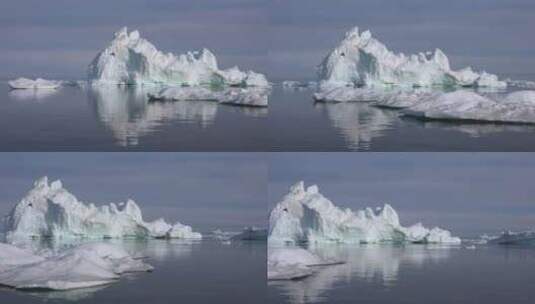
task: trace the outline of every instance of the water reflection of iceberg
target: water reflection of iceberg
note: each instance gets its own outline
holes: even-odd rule
[[[417,118],[407,117],[402,117],[403,120],[413,123],[427,129],[438,129],[455,131],[460,132],[472,137],[476,138],[504,132],[518,132],[535,131],[535,126],[529,125],[502,124],[498,123],[495,124],[491,123],[462,122],[448,121],[440,121],[422,120]]]
[[[449,258],[451,248],[446,246],[430,245],[416,245],[394,246],[390,245],[330,246],[321,246],[315,245],[308,248],[311,252],[321,257],[346,261],[345,264],[321,267],[311,276],[299,281],[270,281],[268,285],[276,288],[289,299],[290,303],[312,303],[326,300],[326,293],[333,288],[336,284],[352,282],[356,279],[364,283],[379,284],[385,286],[392,286],[397,283],[399,275],[405,265],[414,268],[421,268],[427,263],[441,262]]]
[[[188,123],[197,123],[203,128],[212,124],[217,113],[217,104],[213,102],[203,101],[148,102],[147,94],[152,90],[157,90],[157,88],[143,87],[105,86],[94,86],[88,90],[90,100],[94,103],[99,120],[103,122],[112,132],[119,144],[123,146],[134,146],[138,144],[139,137],[149,134],[154,131],[159,127],[173,120],[184,121]]]
[[[324,111],[334,127],[339,130],[352,149],[368,148],[373,138],[381,136],[386,130],[391,129],[393,124],[400,119],[395,111],[384,110],[369,106],[368,104],[355,102],[335,103],[328,103],[318,102],[314,104],[316,108]]]
[[[47,90],[27,89],[20,89],[16,90],[12,90],[8,93],[11,98],[19,100],[25,100],[40,101],[49,97],[57,94],[58,90]]]

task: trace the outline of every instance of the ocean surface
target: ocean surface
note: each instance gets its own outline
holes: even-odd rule
[[[475,250],[465,246],[449,247],[417,245],[395,246],[388,245],[334,246],[309,248],[315,253],[321,256],[333,257],[346,261],[346,264],[318,267],[315,274],[305,279],[292,281],[268,281],[268,303],[278,304],[287,303],[295,304],[308,303],[408,303],[415,304],[478,303],[493,304],[510,303],[523,304],[533,303],[535,292],[531,284],[535,278],[535,249],[524,247],[475,246]]]
[[[240,107],[228,105],[219,105],[214,101],[148,102],[147,90],[140,89],[109,86],[98,88],[65,87],[58,90],[10,90],[6,83],[0,83],[0,151],[196,151],[268,151],[268,144],[266,118],[269,109],[253,107]]]
[[[182,303],[265,303],[266,285],[266,242],[234,242],[227,244],[214,240],[206,240],[195,242],[179,240],[160,240],[138,241],[132,240],[113,243],[126,249],[134,256],[142,256],[155,268],[153,272],[139,273],[123,276],[118,282],[104,286],[66,291],[40,292],[23,292],[6,288],[0,289],[0,303],[20,304],[27,303]]]
[[[170,102],[148,101],[146,89],[113,87],[91,88],[66,87],[59,90],[11,90],[3,83],[0,87],[0,137],[0,150],[5,151],[535,151],[535,126],[529,125],[427,121],[405,117],[397,110],[376,108],[364,102],[351,102],[335,103],[315,102],[312,97],[313,89],[287,89],[275,84],[269,97],[269,108],[244,107],[217,104],[211,101],[180,101]]]

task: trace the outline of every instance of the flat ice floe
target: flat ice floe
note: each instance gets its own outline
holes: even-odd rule
[[[453,237],[449,231],[436,227],[432,229],[425,228],[420,222],[407,228],[400,225],[398,214],[390,205],[386,204],[375,212],[370,208],[354,212],[349,209],[341,209],[319,193],[318,187],[314,185],[305,189],[303,181],[291,187],[290,192],[275,207],[271,212],[269,220],[269,230],[268,243],[324,243],[328,242],[341,243],[401,243],[405,242],[418,243],[429,243],[458,244],[462,241],[457,237]]]
[[[496,75],[489,74],[485,72],[475,72],[469,67],[459,70],[451,70],[448,57],[438,48],[433,52],[418,53],[406,56],[402,53],[397,54],[391,51],[382,43],[373,37],[370,31],[359,33],[359,29],[356,27],[346,33],[345,37],[337,47],[327,55],[319,66],[319,77],[321,81],[342,86],[391,86],[389,85],[416,87],[434,86],[449,87],[453,86],[474,87],[507,87],[507,82],[499,81]]]
[[[403,111],[404,115],[419,117],[429,119],[478,121],[508,123],[535,123],[535,91],[520,91],[511,93],[502,97],[492,96],[485,96],[469,91],[460,90],[454,92],[442,94],[428,99],[424,99]]]
[[[224,104],[228,104],[244,106],[261,107],[268,107],[268,99],[269,89],[265,88],[252,87],[248,88],[240,88],[230,87],[219,90],[200,86],[198,87],[170,87],[162,89],[156,93],[151,93],[148,95],[150,100],[161,100],[184,101],[215,101]]]
[[[535,245],[535,231],[525,231],[519,232],[505,231],[499,236],[486,239],[488,244],[511,245]]]
[[[34,186],[20,202],[16,205],[5,219],[5,228],[6,238],[11,241],[30,238],[96,238],[173,238],[200,239],[201,233],[193,232],[191,227],[178,222],[172,225],[161,219],[150,222],[143,221],[141,210],[133,200],[129,200],[125,203],[104,205],[99,207],[81,202],[72,194],[65,189],[59,179],[49,184],[46,176],[34,182]]]
[[[56,254],[41,256],[14,246],[0,243],[0,285],[21,289],[34,289],[63,290],[92,287],[111,283],[119,279],[121,274],[129,272],[143,272],[150,271],[154,268],[139,259],[135,259],[122,249],[111,245],[100,243],[91,243],[68,249]]]
[[[41,78],[34,79],[23,78],[19,78],[14,80],[8,81],[8,85],[13,89],[55,89],[61,86],[61,81],[46,80]]]
[[[292,280],[304,278],[313,274],[315,270],[310,267],[318,266],[324,266],[344,263],[342,261],[326,259],[320,257],[307,250],[298,247],[274,248],[270,247],[268,250],[268,259],[267,263],[268,271],[268,280]]]
[[[126,27],[115,33],[114,38],[109,45],[96,56],[89,66],[88,71],[88,79],[93,82],[108,84],[121,84],[154,85],[154,84],[195,86],[202,85],[256,86],[267,86],[268,83],[264,75],[252,71],[242,72],[236,67],[224,70],[219,69],[215,55],[207,49],[176,55],[159,51],[154,45],[140,37],[139,31],[133,31],[129,33]]]

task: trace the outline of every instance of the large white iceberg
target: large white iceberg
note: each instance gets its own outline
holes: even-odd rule
[[[345,37],[337,47],[327,55],[319,66],[318,76],[322,81],[340,85],[373,86],[398,85],[405,86],[440,86],[505,87],[507,83],[498,80],[497,76],[485,72],[479,73],[475,72],[469,67],[457,71],[451,70],[448,57],[439,49],[432,52],[414,54],[406,56],[402,53],[397,54],[387,49],[385,45],[373,37],[370,31],[359,33],[359,29],[356,27],[346,33]]]
[[[459,90],[454,92],[442,94],[421,101],[403,111],[404,115],[419,117],[429,119],[458,120],[479,121],[509,123],[535,123],[535,91],[519,91],[511,93],[501,97],[493,96],[486,96],[470,91]]]
[[[16,78],[18,79],[8,81],[8,85],[13,89],[56,89],[61,85],[61,81],[46,80],[41,78],[33,79],[23,78]]]
[[[409,227],[404,227],[400,225],[398,214],[390,205],[386,204],[376,212],[369,208],[354,212],[349,209],[342,209],[336,206],[329,200],[322,195],[316,185],[305,188],[302,181],[291,187],[290,192],[275,207],[271,212],[269,220],[269,231],[268,242],[273,243],[300,243],[304,242],[313,243],[335,242],[342,243],[372,243],[395,242],[430,243],[460,244],[461,240],[457,237],[453,237],[449,231],[438,228],[428,229],[419,223]]]
[[[63,290],[92,287],[111,283],[119,279],[121,274],[129,272],[137,272],[152,271],[152,267],[141,260],[133,258],[123,249],[103,243],[90,243],[52,255],[46,256],[37,255],[29,251],[10,245],[0,243],[0,285],[21,289],[40,289]]]
[[[137,84],[156,84],[193,86],[204,85],[257,86],[267,86],[268,82],[263,75],[251,71],[243,72],[236,67],[225,70],[219,70],[216,58],[207,48],[199,52],[189,52],[185,54],[176,55],[159,51],[154,45],[141,37],[138,31],[128,32],[126,26],[114,34],[114,38],[109,45],[96,56],[89,66],[88,71],[88,79],[93,82],[108,84]]]
[[[46,176],[36,181],[33,188],[27,194],[12,210],[5,220],[5,229],[7,240],[48,237],[53,238],[125,238],[129,237],[138,238],[177,238],[200,239],[202,234],[192,231],[191,227],[178,222],[172,225],[160,219],[150,222],[143,221],[141,210],[133,200],[129,200],[125,203],[116,204],[112,203],[98,207],[93,204],[86,204],[80,201],[63,187],[61,181],[57,180],[49,184]]]

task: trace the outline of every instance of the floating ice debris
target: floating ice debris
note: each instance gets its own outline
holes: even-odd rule
[[[269,90],[265,88],[237,88],[231,87],[220,90],[217,90],[204,87],[169,87],[163,89],[156,93],[151,93],[148,95],[150,100],[162,100],[185,101],[216,101],[220,103],[245,106],[262,107],[267,107]]]
[[[178,222],[173,225],[169,224],[162,219],[151,222],[145,222],[142,217],[141,210],[133,200],[129,200],[125,203],[104,205],[97,208],[94,204],[86,204],[77,200],[75,196],[63,188],[61,181],[57,180],[49,184],[46,176],[35,181],[33,188],[27,194],[12,210],[5,220],[6,238],[11,241],[19,239],[50,237],[51,238],[149,238],[177,238],[200,239],[202,234],[192,231],[191,227]]]
[[[314,185],[305,189],[302,181],[291,187],[290,192],[276,206],[271,212],[269,220],[269,232],[268,241],[276,243],[298,243],[302,242],[317,243],[333,242],[344,243],[372,243],[395,242],[430,243],[459,244],[461,240],[457,237],[453,237],[449,231],[438,228],[428,229],[424,227],[419,223],[409,227],[400,226],[399,218],[395,210],[388,204],[376,212],[369,208],[355,212],[349,209],[342,209],[337,207],[320,193],[318,187]]]
[[[515,87],[523,89],[535,89],[535,81],[517,80],[507,79],[506,81],[509,87],[510,86]]]
[[[378,91],[374,89],[362,88],[358,88],[346,86],[332,87],[324,87],[314,94],[313,97],[316,101],[327,102],[338,102],[361,101],[375,101],[379,99],[382,95]]]
[[[396,54],[388,50],[386,46],[372,36],[370,31],[359,33],[357,26],[346,33],[344,40],[332,51],[327,55],[319,66],[319,76],[322,81],[340,85],[375,86],[395,85],[406,86],[440,86],[444,87],[453,86],[488,87],[506,87],[506,82],[499,81],[497,76],[485,72],[479,73],[475,72],[469,67],[456,71],[451,70],[448,58],[439,48],[432,52],[421,53],[410,55]]]
[[[425,118],[427,119],[458,120],[479,121],[509,123],[535,123],[535,91],[520,91],[511,93],[497,101],[489,97],[483,96],[474,92],[461,90],[453,92],[442,94],[437,97],[417,104],[403,111],[405,115]]]
[[[278,248],[268,247],[268,280],[291,280],[300,279],[312,275],[315,271],[309,267],[318,266],[324,266],[344,263],[342,261],[336,260],[329,260],[321,258],[307,250],[298,247]]]
[[[441,93],[437,91],[417,89],[413,89],[409,90],[402,90],[389,93],[386,93],[377,100],[371,104],[374,106],[385,108],[398,109],[407,108],[429,100],[432,100],[438,97]]]
[[[535,231],[525,231],[519,232],[505,231],[499,237],[488,238],[487,243],[489,244],[512,245],[535,245]]]
[[[237,240],[256,241],[266,241],[267,239],[267,229],[263,229],[254,227],[246,227],[242,232],[236,235],[232,236],[231,240]]]
[[[128,32],[126,27],[116,32],[109,46],[99,53],[90,64],[88,70],[88,80],[99,83],[122,84],[147,84],[184,85],[191,86],[204,85],[255,86],[269,86],[265,76],[251,71],[243,72],[236,67],[219,71],[216,58],[207,48],[199,52],[189,52],[185,54],[175,55],[171,53],[164,53],[156,49],[154,45],[141,37],[138,31]]]
[[[150,271],[154,268],[139,259],[135,259],[122,249],[111,245],[100,243],[89,243],[59,253],[51,256],[42,257],[25,250],[6,244],[0,244],[0,284],[19,289],[39,289],[64,290],[97,286],[111,283],[119,279],[121,274],[129,272],[143,272]]]
[[[47,80],[39,78],[35,79],[36,80],[25,78],[19,78],[14,80],[8,81],[8,85],[13,89],[54,89],[58,88],[62,83],[59,81]]]

